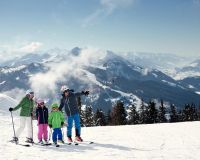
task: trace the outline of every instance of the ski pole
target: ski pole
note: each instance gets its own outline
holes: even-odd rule
[[[12,111],[11,112],[12,124],[13,128],[14,136],[16,139],[16,136],[14,124],[13,118]],[[17,146],[17,140],[15,139],[15,143]]]
[[[31,130],[32,128],[31,132],[32,131],[31,135],[32,137],[31,136],[32,140],[32,146],[34,142],[33,139],[33,124],[32,115],[31,117]]]
[[[52,129],[50,128],[49,136],[49,140],[50,142],[50,138],[52,135]]]
[[[65,129],[61,128],[62,132],[62,139],[64,142],[64,130]]]

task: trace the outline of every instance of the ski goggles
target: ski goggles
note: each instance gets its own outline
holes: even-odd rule
[[[37,103],[40,105],[44,105],[44,102],[40,102],[42,103]]]
[[[31,92],[28,94],[33,95],[34,95],[34,92]]]

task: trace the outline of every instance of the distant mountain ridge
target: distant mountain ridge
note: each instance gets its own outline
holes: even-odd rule
[[[83,97],[83,102],[93,105],[95,109],[96,107],[108,110],[116,100],[123,100],[125,104],[129,104],[133,103],[139,107],[142,98],[147,104],[149,100],[154,99],[158,100],[163,99],[170,104],[172,103],[180,107],[187,103],[200,103],[199,95],[196,93],[200,87],[198,89],[198,79],[194,83],[197,84],[197,90],[192,90],[185,81],[178,81],[174,79],[157,69],[144,67],[141,65],[136,64],[125,56],[116,54],[111,51],[106,51],[105,55],[102,59],[98,59],[95,63],[82,66],[80,70],[83,82],[80,77],[69,76],[67,80],[63,82],[59,82],[56,84],[58,93],[60,87],[63,83],[78,91],[84,88],[91,88],[91,93],[89,97],[85,99]],[[49,71],[49,64],[54,63],[58,63],[66,59],[71,55],[78,58],[82,50],[83,49],[77,47],[69,51],[65,51],[60,54],[61,51],[57,50],[56,55],[50,54],[46,53],[43,55],[31,55],[23,56],[22,59],[26,58],[28,61],[18,61],[21,66],[15,67],[0,67],[0,91],[3,92],[13,89],[13,88],[28,89],[30,86],[29,78],[38,73],[45,73]],[[32,59],[29,57],[35,57]],[[10,64],[12,64],[10,60]]]

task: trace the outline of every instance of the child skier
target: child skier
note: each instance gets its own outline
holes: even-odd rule
[[[59,111],[58,104],[56,103],[54,103],[50,106],[52,107],[52,111],[49,116],[48,121],[49,127],[52,128],[53,128],[53,134],[52,136],[53,142],[56,146],[57,144],[57,142],[62,143],[64,143],[62,135],[61,127],[63,127],[64,123],[64,117],[63,113]]]
[[[79,93],[74,93],[73,90],[69,90],[66,86],[62,86],[61,88],[62,94],[63,97],[62,97],[59,109],[61,112],[63,107],[64,107],[66,115],[67,115],[67,132],[68,142],[71,143],[72,141],[72,132],[73,120],[75,123],[75,133],[76,135],[75,140],[81,142],[83,141],[81,137],[81,130],[80,119],[78,106],[77,102],[77,98],[83,95],[86,95],[86,97],[89,93],[89,91],[83,91]]]
[[[44,143],[47,144],[48,142],[48,109],[44,104],[44,100],[41,99],[37,100],[37,102],[36,117],[38,121],[38,140],[39,142],[37,143],[44,144]],[[42,139],[43,137],[44,141],[43,143]]]

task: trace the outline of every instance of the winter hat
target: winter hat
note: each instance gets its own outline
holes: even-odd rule
[[[33,91],[29,89],[29,90],[26,91],[26,95],[31,95],[32,94],[33,96],[34,92]]]
[[[57,103],[53,103],[51,106],[51,108],[59,108]]]

